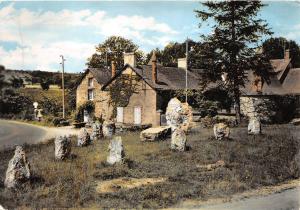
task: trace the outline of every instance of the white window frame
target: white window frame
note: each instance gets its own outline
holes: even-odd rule
[[[88,87],[94,87],[93,82],[94,81],[93,78],[88,78]]]

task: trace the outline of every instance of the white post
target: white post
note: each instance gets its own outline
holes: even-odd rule
[[[63,110],[63,119],[65,119],[65,95],[64,80],[64,62],[65,60],[63,55],[60,55],[60,56],[62,59],[61,66],[62,64],[62,94]]]

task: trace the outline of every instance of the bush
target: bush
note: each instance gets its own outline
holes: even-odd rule
[[[94,113],[95,107],[95,106],[94,102],[90,101],[88,101],[86,102],[79,107],[75,115],[75,119],[73,119],[77,122],[82,122],[83,120],[83,114],[85,109],[90,115]]]
[[[63,119],[58,117],[54,117],[56,118],[53,118],[52,122],[54,126],[59,126],[60,124]]]

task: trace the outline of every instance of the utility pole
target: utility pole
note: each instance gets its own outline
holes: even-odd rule
[[[186,73],[185,78],[186,76],[185,80],[185,84],[186,88],[185,93],[186,91],[185,96],[185,100],[187,104],[188,98],[188,77],[187,79],[188,71],[187,73],[188,69],[188,42],[189,40],[187,36],[186,43]]]
[[[63,110],[63,119],[65,119],[65,94],[64,79],[64,62],[65,60],[63,55],[60,55],[60,56],[62,60],[62,62],[60,63],[62,66],[62,94]]]

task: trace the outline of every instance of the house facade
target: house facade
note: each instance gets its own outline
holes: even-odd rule
[[[76,93],[77,97],[76,102],[77,108],[81,105],[90,100],[95,103],[95,116],[105,119],[113,119],[118,123],[141,125],[150,124],[153,126],[158,126],[162,124],[162,116],[166,109],[168,103],[172,96],[172,93],[177,90],[184,90],[186,87],[185,79],[186,75],[185,68],[186,63],[181,60],[177,68],[171,67],[164,67],[157,63],[155,53],[152,57],[148,65],[137,66],[134,53],[124,53],[124,67],[117,71],[113,65],[110,69],[87,69],[81,79],[77,87]],[[110,91],[112,87],[122,80],[124,77],[128,78],[126,85],[134,86],[134,91],[130,94],[126,93],[126,90],[120,90],[122,96],[128,94],[128,99],[126,104],[114,106],[111,99],[111,95]],[[187,75],[188,80],[187,89],[195,89],[199,88],[198,76],[188,70]]]
[[[248,81],[245,87],[242,91],[242,96],[240,99],[241,107],[241,111],[245,116],[252,117],[256,115],[261,117],[262,121],[269,122],[280,122],[289,115],[297,115],[297,110],[300,106],[300,68],[293,68],[291,64],[291,60],[289,51],[287,50],[285,54],[283,59],[273,59],[269,61],[272,67],[269,71],[269,83],[264,82],[259,78],[257,77],[251,72],[248,73]],[[280,107],[284,103],[293,103],[289,108],[288,104],[284,107]],[[294,100],[285,100],[289,98]]]

